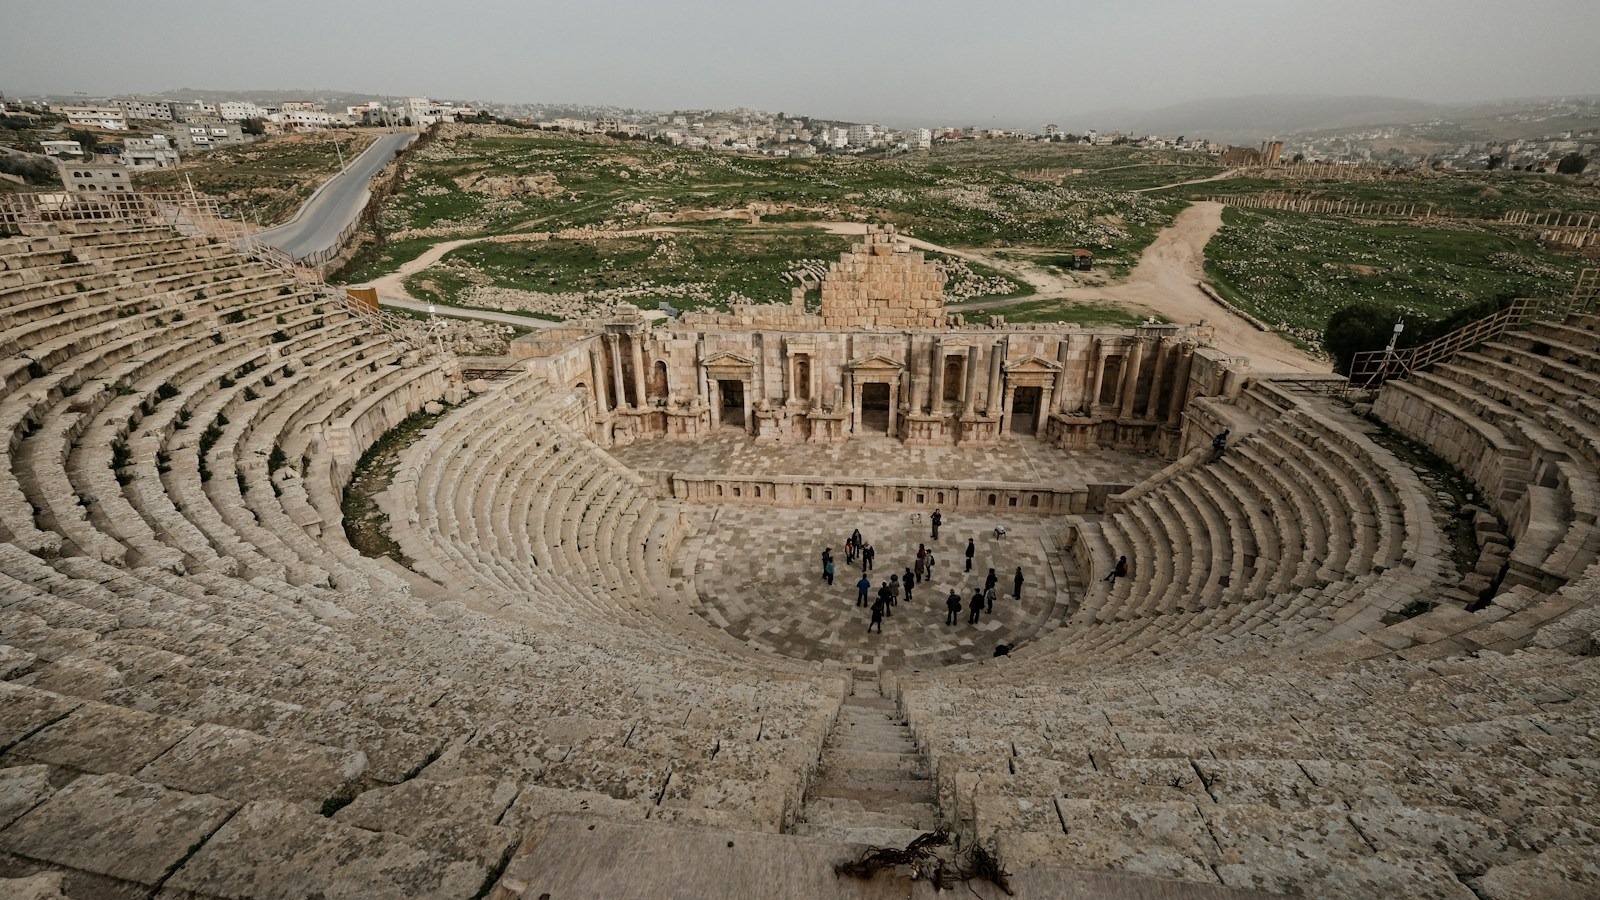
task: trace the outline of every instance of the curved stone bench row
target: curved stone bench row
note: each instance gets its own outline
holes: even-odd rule
[[[892,678],[903,711],[935,769],[945,824],[1005,859],[1102,869],[1278,892],[1348,896],[1487,897],[1581,895],[1595,857],[1594,782],[1581,763],[1590,753],[1600,668],[1595,659],[1548,650],[1445,660],[1375,660],[1356,667],[1237,652],[1208,667],[1153,666],[1099,672],[1086,679],[1029,679],[1015,658],[996,660],[989,676],[921,674]]]
[[[1252,636],[1264,641],[1324,643],[1381,628],[1385,617],[1429,596],[1430,582],[1439,577],[1445,550],[1420,479],[1388,452],[1360,433],[1360,426],[1323,399],[1279,392],[1259,407],[1278,410],[1278,416],[1235,443],[1221,459],[1192,455],[1116,501],[1100,523],[1079,525],[1073,545],[1087,592],[1066,636],[1027,647],[1020,657],[1071,655],[1086,661],[1172,653],[1188,645],[1215,646]],[[1100,580],[1121,554],[1132,561],[1132,575],[1109,588]]]

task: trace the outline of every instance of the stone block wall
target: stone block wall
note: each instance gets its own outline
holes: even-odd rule
[[[935,265],[926,261],[923,254],[897,244],[893,226],[869,226],[865,242],[854,246],[831,265],[821,287],[821,318],[827,328],[875,328],[896,329],[937,328],[946,325],[943,290],[947,278]]]

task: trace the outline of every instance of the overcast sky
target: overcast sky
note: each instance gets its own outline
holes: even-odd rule
[[[0,89],[12,95],[83,92],[104,95],[177,89],[331,89],[452,99],[607,104],[651,109],[752,107],[891,124],[1035,125],[1094,110],[1155,108],[1191,100],[1268,93],[1369,94],[1437,101],[1600,93],[1600,3],[1595,0],[1119,0],[803,0],[778,3],[767,0],[455,0],[446,4],[403,0],[79,0],[0,0]]]

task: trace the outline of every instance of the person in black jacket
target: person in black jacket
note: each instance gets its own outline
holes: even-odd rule
[[[969,602],[969,609],[968,624],[978,624],[980,620],[984,605],[984,597],[982,591],[975,590]]]
[[[962,602],[957,592],[953,590],[949,593],[947,600],[947,617],[946,622],[947,626],[952,626],[956,624],[962,607]]]
[[[975,544],[973,539],[969,538],[965,553],[966,562],[965,571],[969,573],[972,569],[972,564],[975,553]]]

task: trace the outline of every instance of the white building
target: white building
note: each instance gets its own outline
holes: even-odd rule
[[[283,109],[277,116],[276,120],[285,126],[287,130],[321,129],[331,127],[334,123],[333,116],[325,111],[312,111],[300,109]]]
[[[172,105],[168,102],[136,98],[113,100],[112,104],[123,111],[126,120],[142,120],[171,121],[173,117]]]
[[[847,130],[847,144],[852,147],[864,147],[870,144],[876,135],[876,127],[869,124],[857,124],[850,126]]]
[[[910,131],[907,135],[908,140],[907,142],[912,149],[923,150],[931,150],[932,134],[931,129],[919,128]]]
[[[837,127],[831,129],[831,137],[830,144],[835,149],[844,149],[849,144],[849,130],[845,128]]]
[[[406,98],[401,107],[402,118],[409,118],[412,126],[425,127],[438,122],[454,122],[450,107],[426,98]]]
[[[109,130],[127,130],[127,121],[122,109],[114,106],[56,106],[56,111],[65,115],[70,126],[86,127],[97,127]]]
[[[161,169],[176,166],[180,160],[179,154],[167,135],[159,134],[148,138],[129,138],[124,140],[122,159],[124,165],[133,170]]]
[[[225,101],[217,104],[217,111],[218,117],[226,121],[241,121],[254,118],[263,118],[266,111],[251,101]]]
[[[84,149],[77,141],[65,140],[58,140],[54,141],[40,141],[41,150],[45,155],[62,158],[81,158],[84,154]]]

